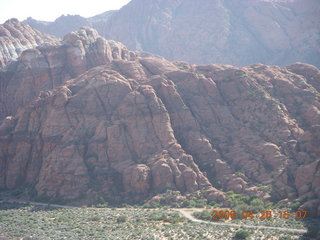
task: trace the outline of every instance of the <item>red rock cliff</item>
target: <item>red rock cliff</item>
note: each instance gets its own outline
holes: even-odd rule
[[[109,63],[115,59],[122,59],[127,60],[135,58],[135,53],[128,51],[126,47],[122,44],[114,41],[108,41],[99,36],[96,30],[88,28],[83,28],[76,32],[72,32],[66,35],[61,43],[53,46],[41,46],[24,51],[20,56],[19,61],[14,62],[7,66],[7,70],[0,71],[0,120],[9,115],[14,115],[19,107],[25,106],[29,102],[37,97],[41,91],[52,89],[62,84],[67,80],[78,76],[93,67]]]
[[[272,195],[275,199],[299,199],[315,212],[319,205],[320,191],[320,155],[319,146],[320,98],[316,79],[310,80],[320,70],[305,64],[296,64],[286,68],[274,67],[257,64],[243,68],[221,65],[210,65],[200,66],[169,62],[159,58],[143,58],[115,57],[101,60],[107,64],[87,70],[89,64],[81,57],[86,45],[79,38],[79,34],[73,33],[65,39],[63,63],[57,61],[53,66],[67,66],[75,71],[66,76],[80,75],[75,78],[64,82],[53,90],[42,91],[35,101],[20,108],[15,116],[5,117],[0,128],[0,188],[13,189],[26,183],[34,186],[38,194],[53,197],[62,197],[69,200],[104,194],[110,197],[135,197],[144,198],[168,189],[175,189],[182,192],[205,191],[208,198],[220,201],[224,199],[224,194],[218,190],[247,194],[254,194],[267,197],[260,189],[260,184],[273,186]],[[33,50],[32,66],[40,66],[44,63],[40,50]],[[18,86],[33,80],[16,76]],[[40,77],[49,74],[47,61]],[[68,62],[69,56],[75,56],[74,61]],[[46,48],[41,51],[46,52],[52,48]],[[23,55],[19,64],[25,60]],[[34,72],[36,67],[29,67]],[[314,70],[309,75],[308,69]]]

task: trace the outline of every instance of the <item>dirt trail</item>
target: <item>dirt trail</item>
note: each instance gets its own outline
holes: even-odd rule
[[[254,229],[274,230],[282,231],[286,232],[297,233],[302,234],[300,233],[305,233],[308,231],[304,229],[285,228],[279,227],[265,226],[257,225],[259,226],[249,225],[245,225],[228,223],[224,223],[210,222],[198,219],[197,219],[192,215],[193,213],[198,211],[202,211],[204,209],[173,209],[179,212],[186,218],[193,222],[210,224],[215,225],[225,226],[236,227],[240,227]]]

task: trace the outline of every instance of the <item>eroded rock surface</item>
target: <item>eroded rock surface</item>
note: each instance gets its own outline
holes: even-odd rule
[[[67,80],[78,76],[93,67],[109,63],[115,59],[120,59],[129,60],[135,58],[135,53],[129,51],[123,44],[113,41],[107,41],[98,34],[96,30],[89,28],[83,28],[78,31],[67,34],[61,43],[53,46],[41,46],[24,51],[19,58],[19,60],[8,65],[5,70],[0,72],[0,120],[7,116],[15,115],[18,108],[24,106],[39,95],[41,91],[53,89],[62,84]],[[41,95],[46,95],[46,92],[42,92]]]
[[[293,70],[311,66],[297,64],[295,68],[283,68],[258,64],[240,68],[224,65],[191,65],[179,62],[171,62],[158,58],[126,58],[106,59],[92,55],[106,64],[86,70],[82,53],[88,56],[86,45],[78,34],[73,33],[65,38],[65,45],[61,47],[65,53],[74,52],[75,60],[69,63],[65,62],[79,76],[63,82],[52,90],[42,91],[37,99],[19,109],[16,115],[3,118],[0,128],[0,188],[13,189],[26,183],[34,186],[39,195],[73,200],[105,194],[110,198],[133,199],[145,198],[169,189],[177,190],[183,193],[200,190],[205,192],[208,200],[225,201],[225,191],[256,195],[262,198],[268,198],[270,193],[274,199],[300,199],[304,204],[318,205],[312,200],[320,198],[319,167],[320,153],[319,149],[320,95],[313,80],[308,79],[309,73]],[[39,66],[42,60],[36,57],[32,66]],[[262,186],[272,186],[272,192],[263,191]],[[17,76],[17,87],[24,82]],[[49,70],[43,70],[42,76]]]
[[[55,37],[38,31],[34,29],[27,25],[20,22],[16,19],[11,19],[0,25],[0,69],[6,65],[13,60],[16,60],[25,49],[31,49],[44,44],[55,45],[59,43],[59,40]]]

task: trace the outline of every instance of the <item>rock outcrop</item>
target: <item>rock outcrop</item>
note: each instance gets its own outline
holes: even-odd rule
[[[115,59],[120,59],[129,60],[135,58],[135,53],[128,51],[126,47],[122,44],[114,41],[107,41],[98,34],[96,30],[88,28],[83,28],[76,32],[72,32],[66,35],[61,43],[49,46],[43,45],[36,48],[29,49],[21,53],[19,60],[8,65],[6,70],[0,71],[0,120],[7,116],[15,115],[18,108],[24,106],[39,95],[41,91],[53,89],[62,84],[67,80],[78,76],[93,67],[109,63]]]
[[[62,46],[37,49],[25,52],[17,63],[23,74],[14,74],[15,70],[8,69],[2,81],[6,87],[4,92],[12,92],[6,85],[15,83],[15,89],[27,89],[27,84],[38,90],[27,96],[28,91],[24,91],[25,99],[18,104],[13,102],[21,95],[4,97],[8,111],[3,113],[0,129],[0,189],[13,189],[26,184],[34,187],[38,195],[71,200],[92,198],[97,199],[102,194],[110,199],[142,199],[170,189],[184,193],[202,190],[210,200],[225,201],[224,190],[244,194],[253,194],[262,198],[285,199],[298,199],[308,206],[320,205],[313,200],[320,198],[319,134],[320,112],[320,94],[317,88],[317,79],[311,78],[320,70],[307,64],[297,64],[284,68],[259,64],[241,68],[225,65],[192,65],[180,62],[170,62],[160,58],[140,57],[97,36],[93,30],[84,29],[66,36]],[[265,191],[266,186],[272,186],[272,192]],[[57,83],[49,79],[60,79]],[[46,83],[51,83],[45,87],[39,87]]]
[[[38,31],[34,29],[27,25],[20,22],[16,19],[11,19],[0,25],[0,68],[2,68],[6,65],[11,61],[17,59],[23,51],[27,49],[31,49],[41,45],[46,44],[55,45],[59,43],[59,40],[55,37]]]
[[[260,62],[266,64],[274,64],[284,66],[296,62],[305,62],[319,67],[320,60],[319,43],[320,39],[319,30],[320,20],[318,16],[320,11],[320,5],[318,0],[232,0],[225,1],[221,0],[203,0],[199,1],[187,0],[133,0],[118,11],[107,14],[94,23],[87,19],[87,24],[97,29],[102,36],[122,42],[131,50],[142,50],[162,56],[170,60],[186,61],[190,63],[205,64],[217,63],[243,66]],[[45,32],[52,33],[54,25],[60,36],[66,27],[59,27],[59,18],[55,22],[41,25],[28,21],[31,26]],[[65,26],[74,26],[74,20],[77,16],[65,18]],[[76,24],[86,20],[83,19]]]

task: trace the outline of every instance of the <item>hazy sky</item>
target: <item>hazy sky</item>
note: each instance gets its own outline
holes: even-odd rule
[[[17,18],[21,21],[31,16],[33,18],[39,20],[53,21],[54,20],[63,14],[78,14],[84,17],[90,17],[104,12],[110,10],[118,9],[129,2],[131,0],[89,0],[85,1],[77,0],[49,0],[51,1],[43,0],[0,0],[0,23],[4,23],[8,19],[13,18]]]

